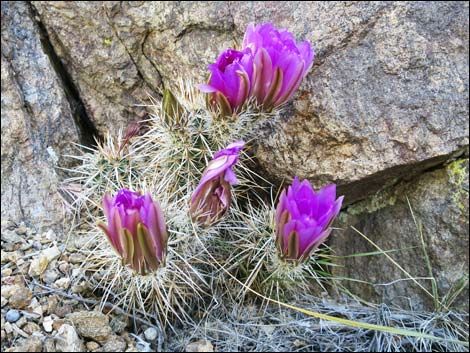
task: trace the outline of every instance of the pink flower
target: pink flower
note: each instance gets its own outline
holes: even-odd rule
[[[330,227],[340,210],[344,196],[342,196],[336,199],[336,185],[332,184],[324,187],[316,193],[315,193],[308,180],[304,180],[301,184],[296,176],[292,185],[282,192],[280,198],[276,211],[276,244],[281,258],[288,260],[302,262],[307,260],[311,253],[313,253],[320,244],[324,242],[331,232],[332,228]]]
[[[305,41],[297,44],[293,35],[285,29],[277,30],[271,22],[263,25],[249,24],[244,37],[242,51],[227,49],[219,56],[216,62],[208,67],[211,72],[209,83],[198,85],[200,90],[210,94],[211,103],[218,106],[223,116],[230,115],[239,111],[243,105],[250,97],[254,97],[259,105],[262,105],[264,109],[269,110],[282,104],[292,98],[311,66],[314,58],[314,53],[309,43]]]
[[[162,265],[164,265],[167,251],[167,232],[162,210],[157,202],[153,201],[149,193],[142,196],[138,193],[130,191],[122,188],[114,198],[106,194],[103,199],[103,210],[107,220],[107,225],[101,223],[99,226],[105,233],[110,243],[116,251],[122,258],[123,264],[130,265],[137,273],[144,274],[154,271]]]
[[[204,226],[208,226],[219,220],[225,214],[229,207],[231,202],[231,185],[236,184],[238,181],[231,167],[236,164],[238,160],[239,154],[245,144],[242,140],[231,144],[224,149],[216,153],[213,159],[206,168],[202,176],[199,184],[191,196],[190,207],[190,214],[193,220],[199,224]]]

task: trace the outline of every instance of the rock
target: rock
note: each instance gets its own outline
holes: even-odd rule
[[[127,349],[127,344],[123,338],[119,336],[113,335],[108,339],[98,351],[107,352],[123,352]]]
[[[346,204],[361,199],[399,178],[420,172],[445,161],[468,145],[468,3],[435,2],[431,4],[416,2],[390,2],[358,3],[338,2],[299,3],[285,2],[271,6],[264,3],[241,2],[234,6],[225,2],[207,2],[203,8],[194,3],[170,3],[142,2],[137,4],[59,3],[47,2],[33,2],[52,38],[52,42],[62,60],[71,68],[73,78],[80,87],[87,107],[101,131],[116,123],[116,116],[122,117],[117,124],[128,123],[140,114],[140,108],[134,108],[135,114],[127,114],[135,99],[140,99],[145,86],[156,88],[162,79],[166,87],[173,87],[178,77],[192,77],[203,83],[208,75],[207,67],[224,48],[241,43],[247,24],[255,20],[259,23],[272,22],[293,32],[299,40],[305,39],[311,42],[316,53],[314,65],[286,114],[263,133],[258,133],[256,156],[270,179],[290,181],[295,175],[310,179],[318,186],[333,182],[342,185],[341,192],[346,194]],[[118,104],[105,104],[106,99],[98,93],[105,91]],[[120,84],[122,75],[128,78],[125,85]],[[98,12],[102,16],[89,16]]]
[[[13,323],[19,320],[20,316],[20,312],[17,310],[8,310],[6,314],[5,313],[5,318],[8,322]]]
[[[396,281],[408,278],[403,272],[383,255],[375,256],[341,258],[343,256],[378,250],[349,227],[353,226],[368,237],[383,250],[403,249],[389,255],[414,277],[423,278],[429,276],[417,227],[414,222],[406,197],[408,197],[416,219],[421,225],[425,245],[441,299],[467,274],[468,250],[469,246],[468,159],[462,159],[451,163],[444,168],[423,174],[416,180],[401,184],[390,190],[350,207],[340,217],[338,224],[344,231],[337,231],[330,236],[330,244],[338,257],[338,267],[332,267],[333,276],[364,280],[377,284],[373,286],[357,282],[346,281],[342,283],[355,294],[368,301],[383,302],[402,306],[408,309],[410,304],[414,310],[434,310],[434,304],[432,298],[410,280]],[[468,284],[450,307],[468,311]],[[431,293],[430,280],[418,280]]]
[[[18,260],[20,256],[18,252],[16,251],[5,251],[1,250],[1,262],[2,264],[7,263],[14,263]]]
[[[85,262],[85,256],[81,254],[77,253],[72,253],[69,257],[69,262],[73,264],[79,264],[83,263],[84,260]]]
[[[73,307],[70,305],[62,305],[58,307],[57,307],[54,312],[57,316],[62,317],[64,317],[71,313],[73,311]]]
[[[86,343],[86,347],[88,351],[95,351],[100,348],[100,346],[97,342],[91,341],[90,341]]]
[[[18,235],[16,231],[8,230],[6,231],[2,231],[2,236],[1,238],[2,242],[10,243],[14,244],[19,243],[21,243],[25,240],[19,235]]]
[[[185,351],[188,352],[214,352],[214,348],[211,342],[207,340],[198,340],[200,341],[193,342],[187,345]]]
[[[2,269],[1,272],[1,277],[7,277],[11,275],[13,271],[12,270],[11,268],[4,268],[6,269]]]
[[[57,246],[53,246],[42,251],[43,256],[45,256],[49,262],[52,262],[54,260],[58,259],[61,254],[61,252]]]
[[[35,277],[41,275],[46,269],[49,263],[48,259],[44,255],[40,254],[32,260],[29,268],[28,273],[31,277]]]
[[[43,351],[46,352],[57,352],[57,351],[54,340],[53,338],[46,338],[43,345]]]
[[[144,335],[146,340],[151,342],[153,341],[157,338],[158,332],[154,327],[150,327],[144,331]]]
[[[32,322],[27,322],[21,329],[29,335],[31,335],[35,332],[38,332],[42,329],[36,323]]]
[[[16,290],[11,294],[11,296],[9,299],[9,304],[12,308],[19,309],[23,309],[27,307],[30,303],[32,298],[32,293],[30,289],[26,287],[18,285],[15,286]]]
[[[46,316],[45,318],[44,316],[43,322],[42,324],[45,331],[49,333],[53,331],[53,327],[54,319],[53,320],[52,316]]]
[[[112,333],[111,327],[109,325],[109,320],[107,316],[99,312],[93,311],[90,312],[86,311],[81,311],[79,312],[75,312],[67,315],[66,319],[71,322],[81,336],[98,341],[99,343],[103,343],[109,338]]]
[[[2,40],[1,85],[2,90],[1,97],[2,133],[1,146],[2,168],[1,217],[17,221],[22,220],[29,224],[33,224],[37,229],[53,227],[60,229],[64,223],[63,200],[58,191],[60,182],[56,166],[63,163],[63,158],[58,156],[72,151],[72,142],[79,142],[79,135],[63,85],[41,43],[41,33],[33,19],[30,4],[26,2],[2,2],[1,36]],[[17,232],[24,234],[25,227],[20,226]]]
[[[11,352],[41,352],[42,350],[42,339],[39,337],[33,336],[31,336],[24,340],[21,345],[14,347],[10,350],[7,351]]]
[[[6,305],[8,304],[8,299],[6,299],[6,298],[2,296],[1,299],[1,308],[2,308]]]
[[[111,320],[110,325],[111,328],[114,333],[119,334],[123,332],[126,328],[128,324],[128,319],[126,316],[122,315],[118,315]]]
[[[42,277],[42,279],[46,284],[50,284],[54,282],[58,278],[59,274],[56,270],[46,270],[41,277]]]
[[[66,277],[63,277],[54,282],[54,286],[58,288],[67,289],[69,287],[70,283],[70,278]]]
[[[27,227],[25,225],[23,221],[18,228],[16,228],[15,232],[19,235],[26,235],[27,231]]]
[[[67,324],[63,324],[59,329],[54,339],[56,348],[58,352],[81,352],[85,351],[85,347],[82,341],[79,337],[74,327]]]
[[[150,86],[157,87],[161,84],[159,75],[151,63],[142,56],[139,58],[131,56],[140,44],[134,40],[136,47],[132,49],[125,46],[124,38],[119,37],[112,19],[117,8],[114,3],[94,3],[86,2],[76,5],[68,3],[47,3],[35,2],[34,6],[38,12],[42,22],[46,25],[50,39],[58,56],[69,70],[72,79],[76,85],[91,120],[101,131],[119,126],[126,125],[130,121],[144,117],[146,110],[142,107],[135,107],[148,97],[146,92],[155,91]],[[65,47],[61,44],[65,38],[73,39]],[[107,118],[110,113],[114,115],[113,122]],[[145,27],[138,28],[145,36]],[[67,16],[62,15],[67,12]]]

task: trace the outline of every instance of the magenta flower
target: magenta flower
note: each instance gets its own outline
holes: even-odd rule
[[[280,198],[276,211],[276,244],[281,258],[289,261],[302,262],[308,260],[309,256],[320,244],[324,242],[331,232],[332,228],[330,227],[340,210],[344,196],[342,196],[336,199],[336,185],[332,184],[324,187],[316,193],[315,193],[307,179],[300,183],[296,176],[292,185],[282,192]]]
[[[252,50],[254,67],[250,94],[256,98],[259,104],[262,104],[265,109],[278,106],[289,100],[294,94],[300,85],[302,80],[306,75],[312,64],[314,57],[314,53],[308,41],[297,44],[293,34],[284,29],[278,31],[271,22],[263,25],[256,25],[250,24],[247,28],[243,42],[243,48]]]
[[[116,251],[122,257],[123,264],[127,264],[137,272],[141,274],[145,274],[154,271],[165,264],[165,260],[167,251],[167,232],[163,213],[158,203],[152,199],[149,193],[142,196],[138,193],[130,191],[122,188],[114,198],[106,194],[103,199],[103,210],[109,225],[99,224],[99,226],[106,235],[108,240]]]
[[[214,64],[209,65],[211,76],[208,84],[197,85],[200,90],[210,94],[210,101],[212,105],[218,106],[223,116],[230,115],[237,112],[250,97],[254,97],[259,105],[262,105],[264,109],[269,110],[286,102],[292,97],[310,68],[314,58],[314,53],[307,41],[297,44],[293,35],[286,30],[278,30],[270,23],[262,25],[249,25],[245,34],[242,51],[227,49],[222,53]]]
[[[245,102],[249,95],[251,78],[253,70],[253,58],[250,49],[239,51],[227,49],[218,57],[217,62],[208,66],[211,73],[209,84],[201,84],[197,87],[202,91],[211,94],[210,99],[212,104],[220,108],[222,116],[229,116],[238,111]]]
[[[239,154],[244,145],[244,141],[238,141],[231,144],[224,149],[216,153],[213,159],[206,168],[202,176],[199,184],[191,196],[190,207],[190,214],[193,220],[203,226],[208,226],[219,220],[225,214],[229,207],[231,202],[231,185],[238,183],[236,176],[231,167],[238,162]]]

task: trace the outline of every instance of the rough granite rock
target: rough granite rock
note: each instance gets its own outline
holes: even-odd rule
[[[72,143],[79,141],[79,132],[75,124],[68,101],[62,88],[61,83],[41,45],[39,31],[32,18],[28,2],[1,2],[2,26],[1,41],[2,45],[1,72],[1,162],[2,166],[1,179],[2,188],[1,199],[1,219],[11,219],[17,222],[24,221],[38,229],[43,229],[52,227],[60,229],[64,220],[62,200],[58,192],[60,180],[55,168],[64,161],[61,155],[71,151]]]
[[[287,114],[258,141],[257,157],[271,179],[289,181],[296,175],[307,177],[319,186],[333,181],[345,186],[346,204],[359,199],[402,176],[417,173],[443,162],[468,144],[468,4],[463,2],[328,2],[207,2],[202,6],[195,2],[33,2],[46,26],[56,50],[76,81],[90,117],[100,130],[135,120],[143,114],[141,108],[132,107],[136,101],[145,100],[147,87],[157,91],[161,84],[172,87],[179,77],[191,77],[202,83],[207,77],[206,65],[214,61],[224,47],[240,45],[247,23],[270,21],[293,32],[300,39],[308,39],[316,51],[314,66],[301,88]]]
[[[382,193],[349,207],[341,216],[337,225],[345,231],[337,231],[331,236],[329,244],[339,257],[378,250],[351,228],[351,225],[367,236],[383,250],[405,249],[401,251],[388,254],[411,275],[417,278],[429,277],[424,254],[418,231],[407,202],[407,196],[417,221],[421,226],[425,246],[437,285],[440,301],[447,294],[452,292],[451,288],[456,289],[460,280],[468,275],[469,241],[469,162],[468,158],[454,161],[444,168],[424,174],[416,180],[400,184],[393,189]],[[332,268],[334,276],[368,281],[375,284],[389,284],[374,286],[357,282],[343,281],[344,285],[363,299],[399,305],[404,308],[423,309],[434,309],[433,299],[420,288],[409,280],[396,281],[409,278],[401,270],[383,255],[376,256],[339,258],[336,262],[341,266]],[[468,310],[468,283],[452,307]],[[432,293],[430,281],[420,279],[419,283]]]

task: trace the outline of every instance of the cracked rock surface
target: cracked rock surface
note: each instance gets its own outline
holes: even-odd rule
[[[207,65],[214,61],[223,48],[240,46],[248,22],[272,22],[293,32],[299,40],[310,40],[316,53],[314,65],[284,117],[265,132],[255,152],[265,173],[274,181],[292,180],[295,175],[309,179],[319,186],[333,181],[344,187],[340,190],[346,194],[346,203],[354,202],[406,175],[416,174],[445,161],[468,145],[468,3],[375,2],[371,3],[265,2],[208,2],[202,6],[195,2],[33,2],[60,58],[65,63],[78,87],[90,118],[100,131],[136,120],[146,114],[141,107],[135,107],[136,103],[146,100],[148,91],[157,97],[160,87],[173,87],[179,77],[193,78],[199,83],[207,79]]]
[[[62,200],[59,194],[60,176],[56,170],[59,163],[63,166],[67,164],[62,155],[71,152],[73,143],[79,142],[79,131],[74,121],[69,102],[49,59],[42,48],[39,31],[33,20],[29,6],[26,2],[2,2],[2,9],[1,106],[1,149],[2,171],[1,214],[3,219],[24,220],[34,224],[39,229],[51,227],[61,228],[64,220]]]

